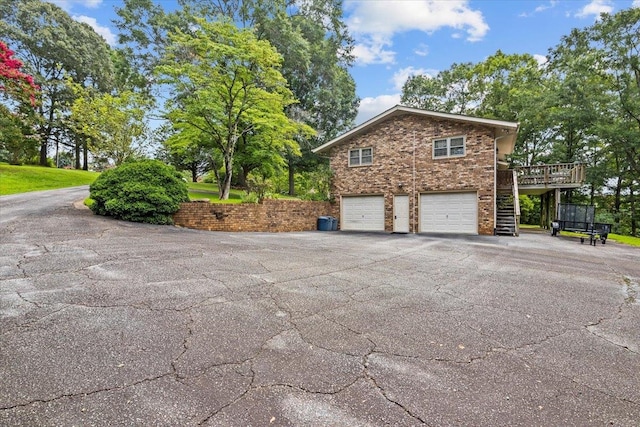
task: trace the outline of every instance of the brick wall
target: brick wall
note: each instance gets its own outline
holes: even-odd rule
[[[474,191],[478,193],[478,234],[494,234],[494,131],[489,127],[409,114],[391,117],[368,131],[330,149],[329,153],[331,168],[333,172],[332,193],[338,201],[340,195],[383,194],[385,198],[385,231],[393,231],[393,195],[407,193],[410,197],[410,226],[413,233],[419,212],[419,194],[431,192]],[[432,144],[435,138],[466,136],[466,156],[457,158],[445,159],[433,159]],[[348,153],[350,149],[373,147],[373,165],[356,167],[348,167]],[[415,147],[415,193],[413,189],[414,143]]]
[[[182,203],[179,211],[173,216],[174,222],[177,226],[195,229],[214,231],[241,232],[284,232],[316,230],[318,216],[332,215],[336,216],[335,208],[330,202],[321,202],[290,200],[273,200],[269,199],[257,204],[252,203],[234,204],[214,204],[207,202],[196,202]]]

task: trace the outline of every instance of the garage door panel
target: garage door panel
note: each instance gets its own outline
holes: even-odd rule
[[[477,234],[477,194],[474,192],[467,192],[463,193],[444,193],[422,194],[420,204],[420,231],[425,232],[462,233]]]
[[[341,230],[347,230],[372,231],[384,231],[384,200],[383,196],[350,196],[342,198],[342,215]]]

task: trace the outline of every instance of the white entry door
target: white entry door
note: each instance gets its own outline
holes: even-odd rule
[[[342,196],[341,217],[341,230],[378,231],[384,231],[384,222],[385,218],[384,205],[384,196]]]
[[[477,234],[478,227],[477,210],[478,207],[477,192],[463,192],[459,193],[442,193],[422,194],[420,202],[420,232],[443,233],[456,233]]]
[[[393,215],[394,213],[393,230],[396,233],[409,233],[409,195],[395,195],[394,198]]]

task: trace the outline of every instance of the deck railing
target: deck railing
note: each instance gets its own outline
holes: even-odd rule
[[[518,176],[517,181],[520,186],[534,186],[543,185],[548,186],[577,185],[584,183],[586,176],[586,168],[584,164],[578,163],[563,163],[561,164],[540,165],[532,166],[522,166],[514,168]]]

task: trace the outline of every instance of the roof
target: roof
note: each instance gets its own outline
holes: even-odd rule
[[[490,119],[480,118],[456,114],[437,112],[397,105],[376,116],[332,140],[312,150],[315,153],[321,153],[350,139],[351,138],[366,132],[376,125],[392,117],[404,114],[410,114],[427,117],[432,117],[465,123],[472,123],[487,126],[495,129],[495,136],[498,146],[499,158],[503,159],[505,154],[512,154],[519,126],[519,123]]]

